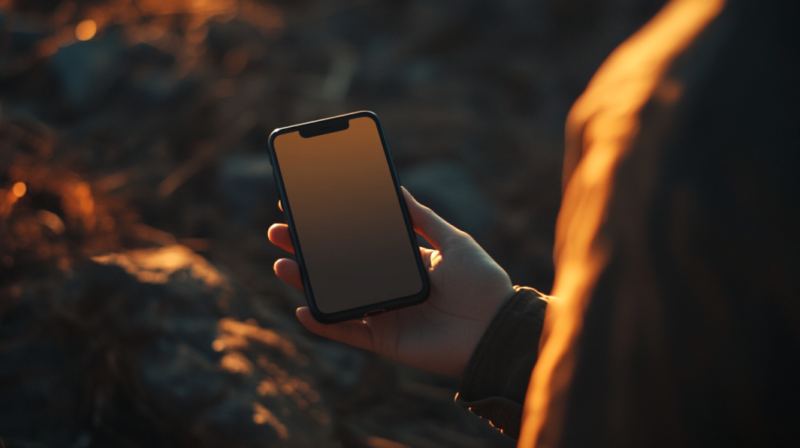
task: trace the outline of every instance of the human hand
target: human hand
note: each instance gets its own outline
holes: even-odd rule
[[[428,208],[420,204],[403,187],[403,192],[415,231],[432,244],[435,250],[420,248],[431,286],[430,298],[421,304],[357,320],[325,325],[314,319],[308,307],[298,308],[296,314],[301,323],[313,333],[360,348],[370,350],[388,358],[423,370],[450,376],[460,376],[484,332],[499,309],[515,292],[508,275],[470,236],[449,224]],[[299,266],[293,259],[278,259],[274,266],[277,276],[290,285],[302,291],[303,287]],[[287,224],[273,224],[267,233],[272,243],[290,252],[294,252]]]

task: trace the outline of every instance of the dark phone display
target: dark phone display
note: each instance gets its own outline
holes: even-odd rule
[[[415,256],[402,213],[376,123],[369,116],[350,119],[349,129],[304,139],[297,131],[275,136],[273,144],[311,287],[318,309],[324,313],[332,313],[416,294],[423,286]]]

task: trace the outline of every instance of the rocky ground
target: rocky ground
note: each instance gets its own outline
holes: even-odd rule
[[[266,150],[266,136],[276,127],[361,109],[374,110],[382,119],[403,183],[423,202],[474,236],[510,273],[514,282],[548,290],[552,281],[551,249],[559,196],[563,120],[569,107],[608,52],[658,10],[659,0],[350,0],[174,0],[0,1],[0,339],[0,446],[94,447],[109,446],[221,446],[468,447],[513,446],[512,441],[452,403],[458,381],[413,370],[308,334],[294,320],[293,311],[305,298],[276,280],[270,266],[283,253],[269,244],[264,234],[270,223],[281,220]]]

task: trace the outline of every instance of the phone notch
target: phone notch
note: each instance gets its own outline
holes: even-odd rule
[[[309,138],[331,133],[342,131],[348,129],[350,125],[349,121],[349,117],[341,117],[341,118],[326,120],[319,122],[313,122],[303,126],[299,130],[300,137]]]

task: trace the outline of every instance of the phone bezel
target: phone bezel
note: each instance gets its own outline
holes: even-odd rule
[[[377,115],[369,110],[350,113],[276,129],[270,135],[268,141],[269,152],[273,170],[273,174],[294,247],[297,261],[300,267],[302,280],[309,308],[314,318],[323,323],[334,323],[359,318],[422,303],[429,297],[430,287],[426,269],[422,260],[416,236],[402,192],[398,176],[385,137],[382,125]],[[335,126],[343,121],[348,122],[353,118],[368,117],[374,121],[380,138],[385,157],[389,167],[398,202],[400,206],[408,234],[409,242],[412,248],[422,283],[422,289],[415,294],[333,313],[324,313],[318,309],[302,253],[302,247],[297,235],[291,210],[291,204],[286,193],[277,156],[274,147],[274,141],[277,136],[291,132],[314,133],[327,124]],[[328,132],[321,132],[313,136],[322,135]],[[347,128],[342,128],[330,132],[337,132]]]

